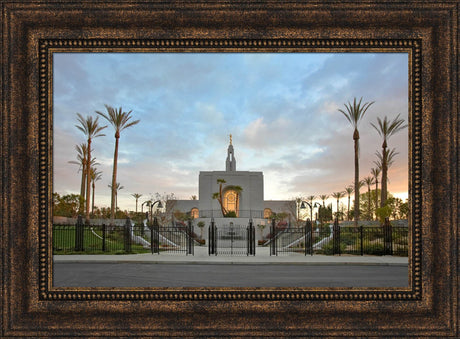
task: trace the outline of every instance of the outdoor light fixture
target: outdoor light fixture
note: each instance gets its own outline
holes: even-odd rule
[[[151,203],[150,206],[150,214],[152,221],[153,219],[153,211],[152,213],[154,205],[158,203],[158,208],[163,208],[163,206],[160,200],[158,200],[152,203],[149,201]]]
[[[317,207],[321,207],[321,205],[317,202],[314,203],[313,206],[308,202],[304,201],[302,201],[300,208],[301,209],[306,209],[306,203],[309,207],[311,212],[311,216],[310,220],[312,223],[313,219],[313,208]]]

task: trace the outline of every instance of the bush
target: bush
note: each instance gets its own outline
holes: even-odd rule
[[[333,241],[328,242],[330,243],[325,244],[319,252],[320,254],[329,255],[333,255],[334,253],[334,246]],[[345,244],[341,243],[340,244],[340,252],[343,254],[346,248]]]
[[[384,246],[381,244],[364,244],[363,248],[364,254],[373,255],[384,255]]]
[[[237,216],[235,211],[230,211],[226,213],[224,217],[227,217],[236,218]]]

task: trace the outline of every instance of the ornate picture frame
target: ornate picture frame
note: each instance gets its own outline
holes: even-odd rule
[[[116,1],[110,4],[42,1],[17,3],[2,0],[3,36],[2,61],[2,205],[2,336],[9,336],[252,336],[388,336],[403,335],[455,337],[458,333],[458,75],[458,1],[442,2],[338,2],[209,1],[164,3],[160,1],[146,2]],[[51,212],[52,190],[52,55],[57,52],[137,52],[400,52],[409,54],[409,164],[410,215],[409,288],[57,288],[52,286]]]

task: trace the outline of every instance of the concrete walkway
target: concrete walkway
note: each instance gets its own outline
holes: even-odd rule
[[[161,252],[161,254],[151,254],[111,255],[54,255],[52,260],[56,263],[140,263],[163,264],[212,264],[216,265],[227,264],[272,264],[325,265],[335,265],[339,264],[348,265],[383,265],[408,266],[408,258],[395,256],[373,256],[367,255],[363,256],[341,255],[330,256],[322,255],[305,255],[297,253],[293,253],[281,254],[277,256],[270,256],[269,247],[256,247],[256,256],[246,256],[208,255],[208,246],[196,246],[194,249],[194,255],[185,255],[185,253],[179,253]]]

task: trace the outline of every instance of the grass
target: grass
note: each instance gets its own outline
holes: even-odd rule
[[[67,226],[65,227],[53,227],[53,233],[52,237],[53,241],[53,254],[59,255],[68,254],[110,254],[147,253],[151,250],[145,248],[141,245],[135,244],[131,244],[131,251],[127,253],[124,249],[124,243],[123,232],[115,231],[107,232],[106,241],[106,250],[102,251],[103,243],[101,231],[92,230],[85,227],[83,235],[83,245],[84,251],[75,251],[75,226]]]

